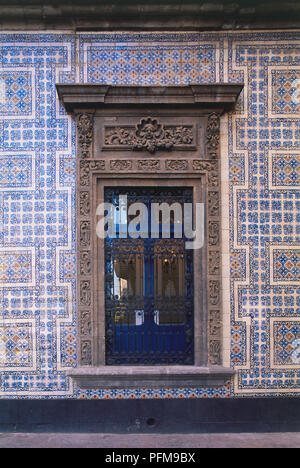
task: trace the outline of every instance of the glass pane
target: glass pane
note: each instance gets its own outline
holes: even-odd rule
[[[184,323],[185,319],[184,309],[183,305],[185,292],[184,242],[176,240],[167,241],[159,240],[155,245],[154,250],[155,278],[154,276],[155,287],[156,325]]]
[[[112,312],[115,324],[125,324],[130,325],[140,323],[142,315],[140,308],[142,305],[142,298],[144,295],[144,261],[142,244],[137,241],[135,246],[136,254],[132,253],[132,242],[125,240],[116,240],[113,245],[111,262],[113,274],[112,289],[112,298],[114,302],[114,308]]]

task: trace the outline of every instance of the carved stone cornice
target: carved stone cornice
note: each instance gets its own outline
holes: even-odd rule
[[[11,2],[0,0],[1,10],[1,28],[7,30],[7,24],[15,29],[17,25],[20,30],[44,30],[58,24],[61,30],[74,31],[149,31],[198,31],[217,30],[221,31],[234,30],[245,30],[294,29],[299,28],[300,8],[298,0],[291,0],[287,1],[279,0],[272,2],[268,0],[241,2],[230,2],[223,0],[219,0],[212,2],[205,2],[197,0],[189,0],[185,2],[178,0],[161,0],[157,2],[148,2],[146,6],[143,0],[124,0],[120,1],[112,0],[87,0],[83,2],[79,0],[62,0],[58,1],[50,0],[15,0]]]
[[[97,109],[112,106],[124,106],[133,107],[146,105],[149,106],[176,106],[177,111],[185,106],[192,105],[196,108],[211,109],[222,114],[222,112],[230,110],[235,106],[237,99],[243,88],[243,84],[204,84],[184,86],[118,86],[87,84],[56,84],[57,92],[67,111],[74,112],[78,109]]]

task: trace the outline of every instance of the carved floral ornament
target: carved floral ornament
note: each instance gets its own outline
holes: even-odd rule
[[[135,127],[111,127],[105,129],[105,146],[126,146],[135,151],[141,150],[145,150],[152,154],[159,150],[171,150],[176,146],[189,145],[193,145],[194,141],[194,137],[192,127],[176,126],[170,126],[166,127],[158,122],[158,120],[149,117],[141,120],[139,124]]]

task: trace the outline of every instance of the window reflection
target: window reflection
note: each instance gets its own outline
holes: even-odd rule
[[[184,322],[184,290],[185,286],[184,267],[184,245],[182,241],[171,240],[167,241],[157,241],[154,250],[155,276],[154,274],[156,313],[155,320],[157,325],[168,324],[176,324]]]
[[[114,322],[121,325],[142,325],[143,321],[143,307],[144,285],[144,258],[142,254],[143,249],[141,244],[135,241],[134,250],[137,252],[132,254],[133,245],[131,241],[115,241],[112,261],[113,269],[112,296],[115,302],[114,313]]]
[[[121,258],[114,259],[114,295],[121,299],[124,298],[142,296],[143,294],[143,266],[142,259],[131,256],[129,259]]]

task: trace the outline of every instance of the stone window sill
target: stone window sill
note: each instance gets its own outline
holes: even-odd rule
[[[75,369],[68,374],[78,385],[81,389],[93,389],[98,388],[113,389],[136,388],[195,388],[203,386],[222,386],[235,374],[232,369],[219,366],[208,367],[186,366],[154,366],[156,367],[144,366],[129,367],[121,366],[103,366],[98,368],[88,367],[84,367]]]

